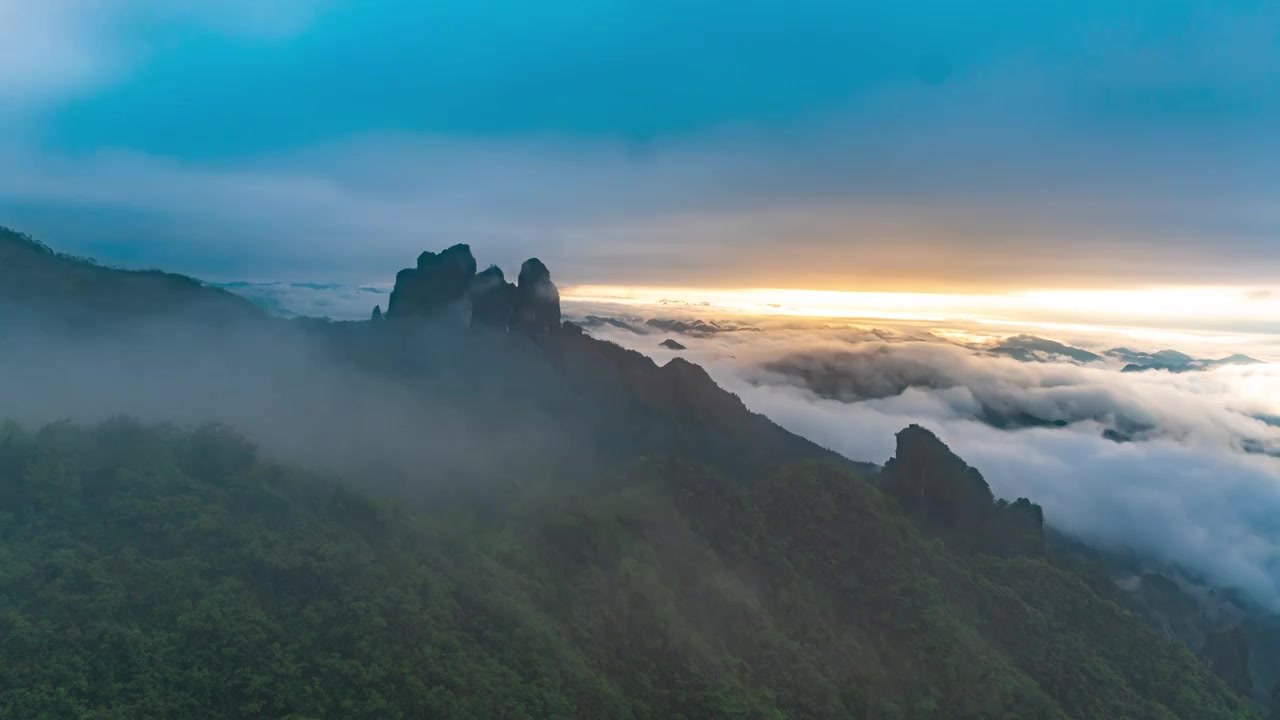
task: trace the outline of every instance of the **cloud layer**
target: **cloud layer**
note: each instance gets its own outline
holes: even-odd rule
[[[1280,50],[1262,28],[1274,27],[1278,11],[1268,3],[1139,2],[1122,13],[1112,1],[1040,7],[994,0],[958,7],[936,0],[795,6],[776,0],[740,5],[589,1],[565,8],[514,3],[358,3],[347,0],[164,3],[153,0],[0,0],[5,39],[0,48],[0,218],[68,250],[128,264],[162,265],[206,277],[375,281],[423,248],[461,241],[490,249],[502,266],[539,254],[573,282],[859,287],[962,285],[1000,286],[1272,283],[1280,267],[1269,243],[1280,224],[1275,198],[1280,96],[1270,79],[1280,67]]]
[[[1157,561],[1177,564],[1215,586],[1239,588],[1270,609],[1280,611],[1280,460],[1251,450],[1280,448],[1280,430],[1252,417],[1275,414],[1280,396],[1280,365],[1260,364],[1178,374],[1163,372],[1121,373],[1115,364],[1025,363],[941,340],[917,328],[897,332],[864,328],[769,328],[761,332],[677,337],[689,350],[677,353],[658,346],[665,334],[642,335],[603,325],[591,332],[662,359],[680,355],[703,364],[718,382],[740,395],[749,406],[794,431],[856,459],[883,462],[893,453],[893,433],[910,423],[924,423],[986,477],[998,495],[1009,498],[1027,496],[1042,504],[1051,525],[1095,544],[1136,550]],[[1011,418],[1025,412],[1066,426],[994,428],[987,415],[993,407]],[[1105,438],[1106,429],[1140,427],[1129,443]],[[776,367],[783,360],[817,372],[809,377]]]

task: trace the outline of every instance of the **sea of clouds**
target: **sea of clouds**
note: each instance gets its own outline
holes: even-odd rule
[[[994,353],[1001,335],[980,336],[954,328],[864,326],[777,320],[754,322],[754,332],[663,332],[637,316],[622,316],[629,328],[594,322],[591,334],[646,353],[662,364],[677,354],[703,365],[720,384],[739,395],[748,406],[792,430],[855,459],[882,463],[894,453],[894,433],[911,423],[924,424],[984,475],[1000,497],[1028,497],[1043,505],[1050,524],[1095,546],[1135,551],[1156,561],[1176,564],[1213,586],[1237,588],[1272,610],[1280,610],[1280,457],[1280,426],[1280,364],[1267,362],[1180,373],[1164,371],[1122,372],[1124,361],[1108,357],[1086,363],[1061,355],[1035,353],[1035,361],[1022,361]],[[675,339],[685,351],[660,346],[665,339]]]
[[[798,318],[718,318],[704,316],[715,309],[669,305],[640,308],[565,302],[565,314],[597,337],[645,353],[661,365],[678,355],[704,366],[718,383],[740,396],[747,405],[789,429],[856,460],[882,463],[894,453],[894,434],[910,423],[924,424],[984,475],[999,497],[1028,497],[1044,506],[1049,524],[1092,545],[1136,552],[1156,562],[1174,564],[1210,585],[1238,589],[1267,608],[1280,612],[1280,364],[1270,361],[1177,373],[1160,370],[1121,372],[1127,360],[1104,354],[1117,345],[1148,352],[1167,348],[1160,338],[1073,329],[1063,338],[1047,330],[1044,335],[1100,354],[1093,362],[1037,350],[1018,359],[999,352],[1000,341],[1027,329],[953,324],[822,321]],[[288,314],[327,315],[335,319],[363,319],[385,296],[371,290],[276,284],[232,288]],[[1264,359],[1277,357],[1270,337],[1249,344],[1183,348],[1200,358],[1222,357],[1240,350]],[[664,340],[676,340],[684,350],[663,347]]]

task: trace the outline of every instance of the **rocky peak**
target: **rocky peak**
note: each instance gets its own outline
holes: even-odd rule
[[[461,299],[471,283],[476,271],[476,262],[468,245],[457,244],[439,253],[424,252],[418,257],[416,268],[402,270],[397,275],[395,287],[391,295],[387,312],[387,317],[428,316],[436,314],[455,301]]]
[[[468,245],[458,244],[438,253],[424,252],[419,256],[415,267],[400,270],[385,316],[394,319],[413,317],[437,317],[457,309],[459,315],[469,316],[469,323],[503,330],[518,329],[529,334],[544,334],[561,329],[559,295],[546,266],[538,259],[530,259],[523,264],[516,285],[508,283],[502,270],[494,265],[477,274],[477,264]]]
[[[968,526],[993,505],[994,498],[988,484],[980,473],[957,456],[932,432],[918,425],[913,424],[896,434],[896,454],[885,467],[885,476],[890,482],[893,491],[910,511],[923,514],[930,523],[948,527]]]
[[[560,327],[561,316],[559,292],[551,279],[549,270],[539,259],[532,258],[523,263],[517,281],[515,300],[514,326],[522,330],[533,333],[551,332]]]
[[[506,281],[503,271],[496,266],[492,266],[475,276],[471,284],[470,291],[472,307],[472,323],[507,330],[511,325],[515,308],[515,287]]]
[[[895,455],[885,466],[883,472],[884,487],[922,527],[945,535],[963,545],[989,551],[1032,554],[1043,552],[1043,515],[1041,507],[1021,497],[1013,503],[995,499],[989,485],[978,470],[965,463],[932,432],[914,423],[897,434]]]

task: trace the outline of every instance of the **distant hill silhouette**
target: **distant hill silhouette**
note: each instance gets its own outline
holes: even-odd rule
[[[144,317],[155,319],[167,316],[198,316],[205,321],[224,322],[241,321],[261,315],[249,301],[224,290],[209,287],[190,277],[156,270],[132,271],[101,266],[90,260],[59,253],[28,236],[0,226],[0,310],[8,307],[10,312],[36,311],[44,320],[80,326],[138,319]]]
[[[1107,359],[1123,362],[1122,372],[1138,372],[1150,370],[1161,370],[1178,373],[1210,370],[1221,366],[1257,364],[1261,362],[1244,354],[1235,354],[1217,359],[1195,358],[1179,351],[1168,349],[1149,353],[1122,347],[1110,349],[1100,354],[1067,345],[1057,341],[1030,335],[1022,334],[1003,339],[988,351],[992,354],[1009,357],[1024,362],[1069,361],[1083,364],[1101,362]]]

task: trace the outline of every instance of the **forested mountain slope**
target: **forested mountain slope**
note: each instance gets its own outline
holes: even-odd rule
[[[279,456],[321,467],[376,475],[374,483],[422,491],[440,484],[487,485],[503,467],[542,467],[580,473],[600,462],[647,452],[690,455],[736,475],[753,476],[792,461],[819,458],[848,461],[748,410],[737,397],[719,388],[701,368],[681,360],[660,367],[646,356],[592,338],[559,320],[558,294],[544,265],[527,261],[518,285],[506,284],[496,267],[479,273],[465,245],[420,257],[416,268],[400,272],[394,306],[384,322],[340,323],[272,318],[240,298],[180,276],[116,270],[57,254],[20,234],[0,231],[0,257],[19,260],[0,263],[0,392],[5,395],[7,415],[40,423],[65,417],[101,418],[124,412],[145,419],[186,423],[219,421],[236,427]]]
[[[558,477],[527,477],[520,491],[482,509],[463,503],[418,508],[377,500],[359,489],[259,460],[252,446],[225,431],[148,428],[122,419],[88,428],[63,423],[32,431],[8,425],[0,443],[0,715],[7,717],[580,718],[1248,718],[1250,706],[1210,675],[1185,647],[1160,638],[1083,578],[1039,556],[959,550],[920,533],[894,500],[845,468],[821,462],[796,465],[749,486],[685,461],[640,458],[588,488],[567,487]]]
[[[398,275],[393,304],[370,322],[337,323],[269,318],[245,301],[178,275],[119,271],[58,254],[24,236],[0,232],[0,418],[16,419],[0,432],[0,717],[599,718],[1251,718],[1255,712],[1189,651],[1144,626],[1101,570],[1047,550],[1039,506],[995,499],[983,479],[924,428],[907,428],[885,471],[837,456],[751,412],[696,365],[677,359],[664,366],[563,324],[549,269],[531,258],[512,284],[495,268],[478,272],[466,246],[425,254]]]
[[[155,270],[129,271],[101,266],[89,260],[61,254],[25,234],[0,226],[0,319],[13,320],[7,315],[29,313],[37,314],[44,322],[56,322],[78,331],[117,321],[135,321],[142,318],[155,319],[170,315],[201,318],[205,322],[245,321],[259,314],[249,301],[225,291],[209,287],[189,277]]]

